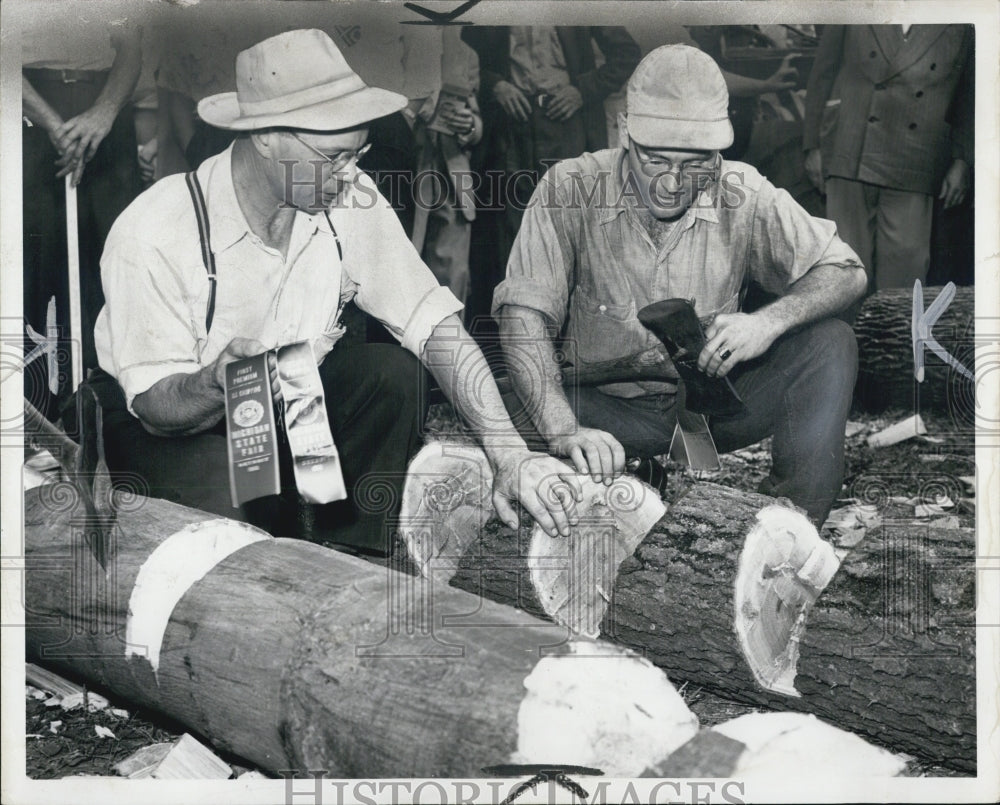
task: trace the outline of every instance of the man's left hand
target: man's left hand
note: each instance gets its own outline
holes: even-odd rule
[[[518,517],[511,501],[517,500],[549,536],[570,536],[570,526],[578,523],[575,506],[582,498],[582,488],[572,469],[562,462],[544,454],[525,450],[506,452],[495,468],[492,501],[499,516],[510,528],[518,528]]]
[[[56,137],[65,142],[69,142],[63,167],[58,176],[64,176],[71,173],[74,186],[79,183],[86,163],[93,157],[101,143],[108,134],[117,115],[117,111],[112,105],[99,103],[62,124],[55,132]]]
[[[943,181],[938,198],[943,201],[943,208],[948,209],[962,203],[968,191],[969,183],[969,166],[964,160],[954,159]]]
[[[706,344],[698,359],[698,368],[706,374],[713,377],[724,377],[736,364],[758,357],[769,349],[776,337],[769,321],[758,314],[733,313],[718,315],[706,331]]]
[[[547,117],[553,120],[560,121],[567,120],[583,107],[583,100],[580,91],[572,85],[567,85],[552,93],[545,111]]]

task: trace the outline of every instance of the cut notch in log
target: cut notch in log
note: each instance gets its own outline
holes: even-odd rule
[[[577,635],[596,637],[605,614],[618,568],[667,510],[657,491],[635,478],[623,476],[606,486],[566,466],[566,472],[577,477],[584,495],[575,508],[579,521],[569,538],[551,536],[526,517],[531,536],[524,551],[519,545],[520,534],[493,552],[483,551],[473,558],[468,555],[484,545],[480,537],[494,513],[491,498],[493,476],[485,453],[478,447],[461,444],[430,443],[410,463],[400,515],[400,533],[409,555],[422,574],[447,583],[465,563],[466,568],[473,560],[477,570],[527,574],[533,601],[528,604]]]

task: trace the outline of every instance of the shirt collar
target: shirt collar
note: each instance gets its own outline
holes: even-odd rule
[[[204,188],[210,228],[210,239],[213,252],[221,253],[253,233],[240,207],[235,191],[232,172],[233,143],[227,149],[214,158],[205,161],[197,171]],[[323,214],[313,215],[299,211],[296,216],[295,228],[305,227],[308,235],[312,235],[319,229],[328,230]]]
[[[616,168],[612,173],[613,199],[616,203],[605,205],[600,218],[602,224],[615,220],[630,204],[624,193],[627,167],[626,161],[627,155],[624,148],[619,148],[613,162]],[[719,201],[718,182],[713,182],[711,186],[701,191],[690,208],[686,212],[683,219],[685,230],[694,224],[694,220],[704,220],[715,224],[719,223],[718,208]]]

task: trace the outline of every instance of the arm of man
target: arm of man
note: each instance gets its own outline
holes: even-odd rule
[[[424,362],[459,413],[479,436],[494,472],[493,504],[502,520],[511,528],[517,528],[518,520],[511,501],[518,500],[548,535],[569,535],[571,526],[577,523],[574,504],[582,498],[582,488],[565,465],[543,454],[530,451],[510,420],[486,360],[478,346],[465,330],[456,314],[447,317],[434,328],[424,347]],[[439,361],[427,356],[447,356]]]
[[[543,314],[531,308],[506,304],[499,316],[501,341],[513,387],[528,411],[538,412],[533,423],[553,454],[568,457],[579,473],[589,473],[595,483],[609,484],[624,471],[625,457],[624,448],[613,435],[602,430],[580,426],[560,382],[560,369],[555,357],[555,350]],[[527,343],[531,345],[531,353],[528,360],[516,359]]]
[[[66,138],[58,134],[63,122],[61,115],[41,96],[26,77],[22,76],[22,113],[32,125],[38,126],[47,132],[52,143],[60,157],[61,164],[66,158],[69,142]]]
[[[267,348],[256,339],[234,338],[212,364],[192,373],[177,373],[158,381],[146,391],[135,396],[132,403],[132,409],[147,432],[159,436],[184,436],[197,434],[211,428],[221,420],[225,413],[224,382],[226,365],[235,360],[260,354]],[[272,394],[277,396],[277,380],[272,376]]]
[[[112,29],[111,42],[116,54],[105,84],[97,99],[89,109],[65,122],[57,129],[57,135],[70,142],[66,157],[67,161],[58,175],[63,176],[71,173],[74,185],[79,183],[86,163],[93,157],[101,143],[110,131],[118,114],[131,97],[137,83],[141,69],[142,61],[140,28],[129,27],[122,29]]]
[[[805,167],[808,178],[822,194],[824,190],[823,168],[820,147],[820,133],[825,108],[841,65],[846,26],[838,25],[824,26],[813,65],[810,71],[807,85],[803,129],[803,150],[805,154]]]

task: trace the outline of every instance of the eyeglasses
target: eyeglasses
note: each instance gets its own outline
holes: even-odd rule
[[[648,169],[657,171],[659,173],[672,173],[675,165],[670,159],[654,154],[650,154],[641,146],[633,142],[632,146],[638,160],[644,171]],[[683,175],[690,175],[714,170],[716,166],[718,155],[714,153],[710,158],[684,162],[677,166],[679,172]]]
[[[335,157],[331,158],[303,139],[296,132],[290,132],[291,136],[321,158],[330,165],[334,172],[341,170],[351,163],[359,160],[371,149],[371,143],[368,143],[356,150],[347,150],[339,152]]]

